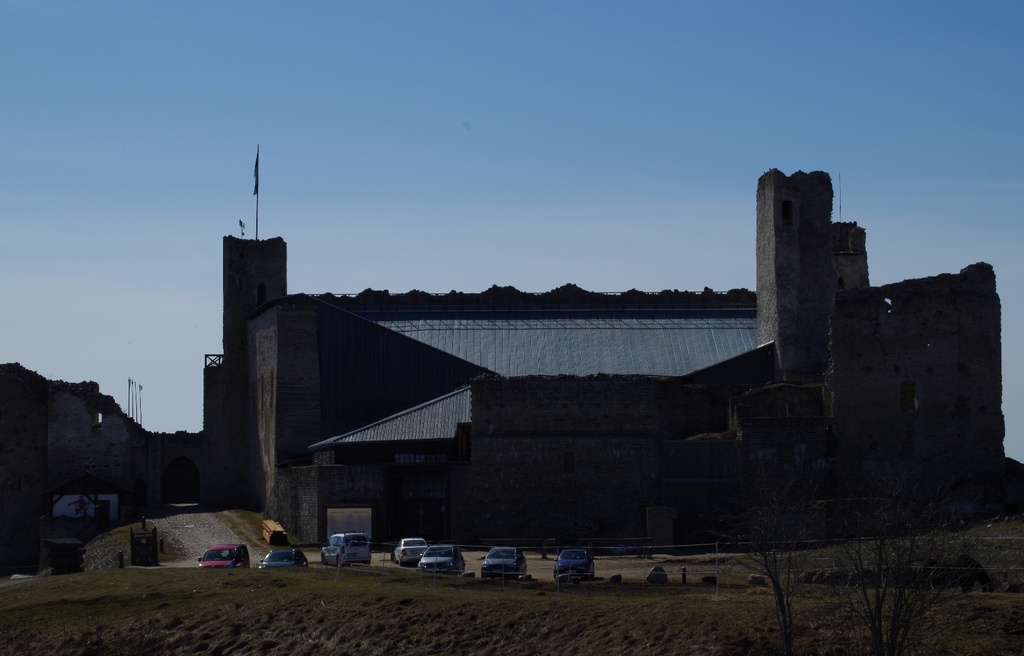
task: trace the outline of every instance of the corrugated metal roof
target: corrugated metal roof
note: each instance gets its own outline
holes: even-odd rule
[[[758,347],[756,311],[752,308],[672,308],[524,309],[526,310],[482,308],[351,311],[356,315],[387,329],[504,376],[601,374],[682,376],[753,351]],[[471,394],[467,387],[391,416],[355,431],[325,440],[308,447],[313,451],[339,444],[387,441],[453,439],[459,422],[470,422]]]
[[[358,430],[324,440],[310,446],[308,450],[315,451],[333,445],[360,442],[372,442],[406,440],[431,440],[454,439],[458,424],[470,422],[471,400],[470,388],[466,387],[389,417]]]
[[[359,315],[382,326],[502,375],[584,375],[599,374],[685,375],[750,351],[758,347],[756,311],[752,309],[667,308],[659,309],[616,309],[587,310],[478,310],[399,312],[359,311]]]

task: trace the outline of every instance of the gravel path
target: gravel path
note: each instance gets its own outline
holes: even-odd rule
[[[172,567],[196,567],[196,561],[211,544],[246,542],[231,530],[216,514],[201,506],[191,505],[172,505],[150,509],[146,518],[147,528],[157,527],[158,534],[166,540],[172,541],[179,558],[162,564]],[[255,564],[263,554],[249,544],[251,561]]]
[[[159,538],[172,547],[171,551],[178,556],[174,561],[161,556],[160,565],[167,567],[196,567],[198,559],[211,544],[246,542],[250,549],[250,559],[254,567],[266,552],[265,545],[254,545],[240,537],[221,520],[217,513],[198,505],[173,505],[146,509],[144,530],[139,520],[131,527],[132,532],[149,531],[156,527]],[[126,564],[129,556],[123,542],[110,536],[101,536],[88,544],[85,559],[85,569],[100,569],[117,567],[122,559]]]

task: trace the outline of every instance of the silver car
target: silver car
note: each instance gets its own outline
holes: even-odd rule
[[[424,538],[402,538],[399,541],[392,555],[392,561],[397,563],[401,566],[417,564],[428,545]]]
[[[367,564],[371,563],[371,555],[369,537],[364,533],[338,533],[330,536],[327,542],[320,550],[322,564],[337,565],[343,563],[363,562]]]

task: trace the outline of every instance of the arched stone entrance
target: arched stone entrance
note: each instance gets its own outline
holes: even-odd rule
[[[163,471],[161,486],[161,503],[168,504],[200,503],[200,475],[198,467],[190,460],[184,457],[179,457],[172,460]]]

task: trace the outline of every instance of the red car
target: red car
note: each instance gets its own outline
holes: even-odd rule
[[[199,560],[199,566],[207,568],[234,568],[239,567],[250,568],[249,552],[245,544],[235,543],[237,544],[225,544],[211,545]]]

